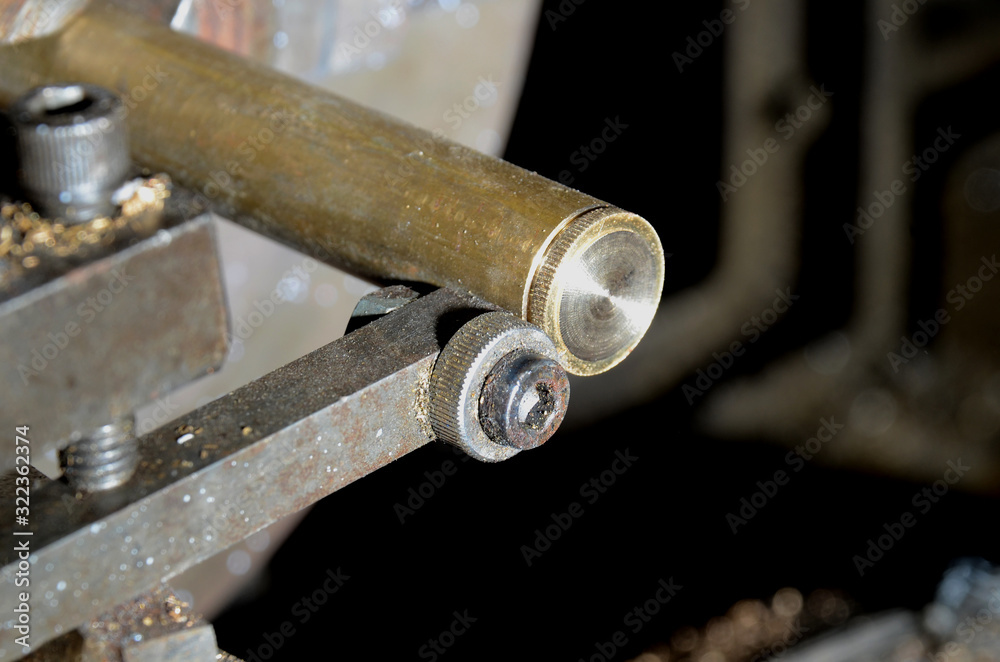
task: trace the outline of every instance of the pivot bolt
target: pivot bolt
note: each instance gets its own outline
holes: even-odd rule
[[[439,439],[460,447],[472,456],[483,461],[495,462],[507,459],[521,451],[539,446],[553,434],[565,415],[569,397],[569,383],[567,374],[558,361],[556,348],[549,337],[538,328],[508,313],[490,312],[475,318],[460,329],[441,351],[432,373],[430,387],[430,410],[432,426]]]

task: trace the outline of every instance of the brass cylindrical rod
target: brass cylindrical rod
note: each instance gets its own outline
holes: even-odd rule
[[[137,163],[170,174],[177,182],[201,192],[213,208],[252,229],[349,271],[377,278],[427,282],[469,291],[516,313],[544,329],[555,341],[568,371],[595,375],[622,360],[646,332],[660,297],[664,270],[662,249],[653,228],[641,218],[501,160],[477,152],[238,57],[103,2],[95,2],[55,35],[0,49],[0,101],[9,101],[32,86],[56,82],[89,82],[118,91],[125,100],[132,153]]]

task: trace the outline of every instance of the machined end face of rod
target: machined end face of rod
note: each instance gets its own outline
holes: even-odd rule
[[[621,362],[641,340],[653,319],[662,290],[665,270],[662,246],[653,228],[640,216],[612,207],[597,207],[571,218],[556,230],[540,258],[538,266],[526,292],[525,311],[527,319],[544,330],[556,345],[562,363],[572,374],[593,375],[606,371]]]

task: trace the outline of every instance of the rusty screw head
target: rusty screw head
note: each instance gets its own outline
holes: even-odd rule
[[[487,376],[479,406],[480,423],[487,435],[495,442],[524,450],[534,448],[545,442],[557,429],[566,412],[569,396],[569,383],[566,371],[554,360],[531,352],[513,352],[502,359]]]

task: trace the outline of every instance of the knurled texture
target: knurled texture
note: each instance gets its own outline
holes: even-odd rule
[[[571,248],[587,229],[607,216],[609,211],[616,211],[610,207],[599,207],[587,211],[571,221],[553,241],[537,270],[529,295],[528,310],[528,320],[548,333],[559,346],[556,320],[547,319],[547,313],[550,299],[554,294],[557,271],[564,262]]]
[[[435,365],[431,386],[431,402],[430,413],[432,425],[439,439],[464,448],[466,444],[462,437],[464,425],[465,394],[476,390],[475,380],[486,380],[482,359],[490,350],[496,340],[511,332],[520,329],[531,329],[532,325],[506,313],[488,313],[478,317],[461,328],[442,351]],[[487,371],[492,366],[484,366]]]
[[[31,100],[24,97],[12,107],[11,114],[17,133],[22,185],[30,192],[53,195],[66,191],[115,188],[124,180],[130,165],[122,102],[116,95],[92,86],[82,86],[88,95],[99,96],[90,107],[63,115],[49,115],[31,107]]]

